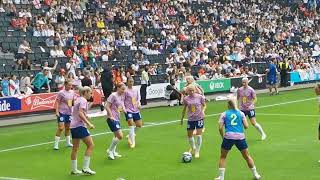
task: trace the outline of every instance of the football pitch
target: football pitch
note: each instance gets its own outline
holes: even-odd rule
[[[96,128],[90,131],[94,138],[95,147],[90,167],[98,173],[93,176],[70,176],[71,167],[70,156],[71,149],[64,146],[65,142],[60,142],[60,150],[53,151],[53,140],[56,128],[56,121],[10,127],[0,128],[0,179],[4,177],[39,180],[62,180],[85,179],[114,180],[121,178],[128,180],[213,180],[218,172],[218,161],[220,153],[221,138],[218,131],[218,114],[226,110],[226,101],[209,102],[206,113],[205,125],[206,129],[203,136],[203,143],[199,159],[193,159],[191,163],[186,164],[181,162],[182,153],[189,149],[186,133],[186,123],[181,127],[179,120],[181,115],[182,107],[166,107],[145,109],[141,112],[144,120],[144,127],[137,132],[135,149],[129,149],[125,138],[118,144],[117,151],[124,157],[112,161],[107,159],[106,150],[110,143],[113,136],[109,131],[104,117],[94,118],[93,122]],[[246,132],[246,137],[250,152],[254,160],[258,171],[264,180],[320,180],[319,172],[320,168],[320,146],[317,134],[319,121],[317,104],[313,89],[298,90],[283,92],[275,97],[264,94],[258,95],[258,100],[256,112],[257,120],[265,130],[268,138],[264,141],[260,141],[260,134],[251,124]],[[227,159],[226,173],[225,180],[247,180],[252,179],[252,175],[237,149],[234,146]],[[81,170],[85,145],[82,143],[78,158],[78,166]],[[128,128],[123,117],[121,123],[123,129]],[[127,135],[128,131],[124,129],[124,134]]]

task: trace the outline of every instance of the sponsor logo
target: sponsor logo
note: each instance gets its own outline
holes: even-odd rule
[[[210,90],[219,89],[223,89],[224,87],[224,83],[222,82],[214,83],[216,82],[210,82],[209,86]]]
[[[164,90],[162,89],[149,89],[148,91],[148,95],[153,96],[157,96],[157,97],[162,95],[163,93],[164,95]]]
[[[32,99],[33,98],[29,97],[26,99],[26,103],[27,105],[31,105],[32,101]]]
[[[21,110],[21,99],[20,99],[13,97],[9,97],[7,98],[0,98],[0,112],[4,112],[13,111]]]
[[[31,110],[42,108],[47,108],[51,109],[54,108],[55,100],[56,102],[56,95],[53,95],[45,98],[39,97],[41,96],[36,96],[33,101],[32,103]]]
[[[159,84],[155,85],[152,85],[148,87],[147,92],[147,97],[150,98],[157,98],[164,97],[165,93],[165,89],[167,85],[168,84]]]
[[[11,105],[9,102],[8,104],[6,100],[2,101],[0,103],[0,112],[11,111]]]

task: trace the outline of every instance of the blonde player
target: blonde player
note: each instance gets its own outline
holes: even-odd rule
[[[187,95],[187,94],[186,90],[189,85],[194,85],[195,87],[195,92],[201,95],[204,95],[204,91],[201,86],[196,83],[193,77],[194,76],[187,76],[186,79],[186,83],[184,88],[182,92],[183,95]]]
[[[59,148],[59,143],[61,134],[63,130],[65,130],[66,144],[67,147],[71,147],[73,146],[71,142],[70,133],[70,125],[71,119],[72,109],[74,102],[75,97],[75,93],[72,89],[72,82],[68,80],[64,83],[65,88],[58,93],[55,105],[56,113],[58,124],[58,126],[56,132],[54,146],[54,150],[58,150]]]
[[[141,105],[140,102],[140,92],[137,90],[133,89],[134,82],[134,78],[129,78],[127,82],[127,90],[126,88],[125,94],[124,105],[127,112],[126,114],[125,114],[129,129],[128,142],[130,148],[134,148],[136,143],[135,142],[135,130],[142,127],[142,120],[140,112]]]
[[[191,148],[191,152],[194,152],[195,156],[195,158],[199,158],[200,156],[200,151],[202,143],[202,134],[204,126],[204,120],[206,105],[204,96],[200,95],[201,94],[196,93],[196,87],[193,85],[189,85],[186,89],[188,96],[185,97],[183,101],[184,107],[182,113],[181,121],[181,125],[183,124],[183,120],[186,112],[188,109],[188,117],[187,134],[189,143]],[[195,143],[194,134],[195,129],[196,133],[197,143]]]
[[[113,138],[109,148],[107,151],[108,159],[113,160],[117,157],[118,158],[122,157],[121,156],[120,154],[116,152],[116,147],[119,141],[123,138],[123,134],[121,130],[120,119],[120,112],[122,112],[126,113],[126,110],[124,106],[124,96],[126,88],[126,86],[122,83],[120,83],[116,85],[117,91],[113,93],[108,97],[106,105],[107,115],[107,122],[110,129],[114,134],[114,138]]]
[[[237,98],[240,102],[240,109],[245,115],[249,117],[251,124],[260,132],[262,141],[263,140],[265,140],[267,136],[266,135],[262,127],[256,120],[255,115],[255,111],[254,107],[257,100],[256,94],[253,88],[248,85],[249,80],[247,79],[249,78],[243,78],[242,81],[242,87],[238,89],[237,94]]]
[[[196,83],[193,77],[194,76],[187,76],[186,78],[186,82],[185,86],[182,91],[181,94],[181,99],[183,100],[185,96],[189,95],[187,93],[187,88],[189,85],[193,85],[195,88],[195,93],[199,94],[204,96],[204,91],[200,85]],[[205,130],[205,126],[202,130],[204,132]],[[193,134],[196,135],[196,131],[194,131]]]
[[[89,175],[93,175],[97,173],[89,168],[90,164],[90,158],[93,151],[94,145],[93,140],[87,128],[93,129],[94,125],[90,122],[88,116],[87,117],[88,107],[88,100],[92,98],[92,90],[90,87],[84,86],[86,87],[80,87],[79,90],[80,97],[78,97],[75,101],[73,110],[71,124],[70,123],[73,146],[71,156],[72,169],[71,174],[75,175],[84,173]],[[77,153],[79,149],[81,139],[86,144],[87,148],[86,148],[84,157],[83,166],[82,172],[77,169]]]
[[[248,146],[245,139],[244,128],[247,129],[248,127],[248,123],[244,113],[240,111],[236,108],[236,103],[232,100],[228,100],[228,110],[221,114],[219,121],[219,130],[220,134],[223,139],[221,147],[221,153],[219,163],[219,176],[214,180],[224,180],[226,160],[228,153],[234,145],[236,146],[243,156],[252,172],[255,179],[260,179],[261,177],[257,171],[253,160],[249,154],[248,150]]]

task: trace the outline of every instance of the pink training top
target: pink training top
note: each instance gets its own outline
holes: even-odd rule
[[[111,104],[110,108],[111,106],[111,111],[112,115],[115,119],[113,120],[118,121],[120,120],[120,112],[124,110],[125,110],[124,103],[124,95],[120,95],[116,92],[113,93],[108,97],[107,102],[109,102]],[[110,116],[110,114],[107,115]]]
[[[82,119],[80,117],[80,109],[83,109],[83,111],[85,114],[86,115],[88,111],[88,104],[87,100],[83,97],[78,97],[75,101],[73,109],[72,118],[70,126],[70,128],[76,128],[81,126],[86,127],[86,125]]]
[[[242,87],[238,89],[237,94],[237,98],[240,102],[240,109],[246,111],[248,111],[254,109],[254,105],[253,100],[254,99],[256,98],[256,94],[253,88],[249,86],[246,88]]]
[[[140,94],[138,90],[132,89],[127,89],[125,93],[124,100],[124,105],[127,111],[133,113],[137,113],[139,112],[140,98],[141,100],[140,95]]]
[[[59,108],[58,106],[59,113],[66,115],[70,115],[72,114],[72,110],[73,102],[75,98],[75,92],[72,90],[67,91],[65,90],[61,90],[57,95],[57,103],[59,103]]]
[[[245,134],[242,132],[240,131],[243,131],[241,126],[240,129],[238,132],[234,132],[230,131],[229,132],[225,132],[224,138],[229,139],[237,140],[241,140],[245,139]],[[219,123],[221,123],[225,124],[226,118],[226,112],[222,113],[219,119]],[[240,111],[241,117],[243,124],[246,120],[246,118],[244,113]],[[238,128],[240,127],[237,127],[237,129]]]
[[[205,97],[199,94],[195,93],[191,96],[190,95],[185,97],[183,102],[186,107],[187,105],[188,113],[188,121],[196,121],[204,119],[203,107],[205,104]]]

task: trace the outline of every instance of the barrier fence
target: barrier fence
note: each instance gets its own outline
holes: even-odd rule
[[[52,93],[36,94],[26,96],[24,95],[14,97],[6,97],[0,98],[0,117],[4,117],[10,115],[19,115],[29,113],[37,113],[45,111],[52,111],[54,110],[57,94],[56,92]],[[196,81],[204,90],[205,94],[209,94],[221,92],[229,92],[231,87],[237,88],[242,86],[242,77],[237,78],[230,78],[214,80],[210,80]],[[151,100],[164,98],[165,94],[165,89],[169,83],[161,83],[159,84],[153,84],[147,88],[147,99]],[[249,77],[249,85],[255,89],[266,89],[266,76],[264,75]],[[94,89],[93,94],[94,99],[93,104],[95,105],[99,105],[103,97],[103,93],[101,89]],[[290,75],[290,81],[299,82],[305,81],[308,79],[303,79],[298,72],[291,72]],[[314,80],[320,80],[320,73],[312,76]],[[177,85],[181,90],[185,85],[185,81]],[[141,86],[134,86],[134,88],[139,90]]]

